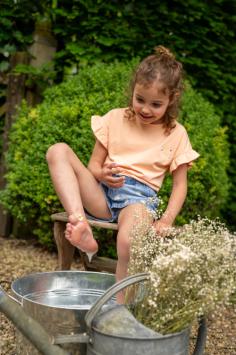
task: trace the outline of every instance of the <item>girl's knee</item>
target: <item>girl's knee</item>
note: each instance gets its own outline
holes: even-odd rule
[[[63,156],[63,155],[67,154],[68,150],[72,149],[65,143],[56,143],[48,148],[46,155],[46,159],[48,163],[52,162],[59,157],[62,158]]]

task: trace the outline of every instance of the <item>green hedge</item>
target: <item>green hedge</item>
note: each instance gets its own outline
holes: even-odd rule
[[[65,73],[71,72],[87,63],[91,64],[99,60],[106,62],[111,62],[115,60],[127,60],[134,56],[144,56],[150,53],[156,45],[163,44],[173,50],[184,65],[187,72],[192,78],[193,85],[223,113],[223,124],[229,127],[228,133],[230,145],[230,156],[231,162],[228,171],[231,182],[231,188],[227,204],[224,213],[229,223],[236,228],[236,171],[234,167],[234,163],[236,156],[236,101],[231,99],[236,96],[236,68],[235,64],[236,50],[236,23],[235,19],[236,7],[236,1],[218,0],[214,2],[207,2],[203,0],[179,0],[159,2],[152,0],[145,2],[141,0],[124,0],[108,2],[88,0],[74,0],[70,1],[62,0],[43,0],[33,3],[29,0],[3,0],[3,4],[0,14],[1,31],[0,36],[0,72],[8,69],[10,54],[17,50],[24,50],[31,41],[35,18],[41,20],[49,17],[52,22],[52,28],[58,42],[58,47],[54,62],[58,82]],[[0,104],[5,102],[1,92],[3,87],[0,83]]]
[[[7,156],[8,173],[6,189],[0,193],[0,200],[9,211],[17,218],[25,223],[33,223],[35,227],[34,232],[42,244],[52,245],[50,214],[62,209],[52,187],[45,159],[45,155],[49,146],[57,142],[66,142],[78,153],[83,162],[87,163],[94,143],[94,139],[90,127],[90,119],[93,114],[103,114],[112,108],[125,106],[127,102],[126,94],[131,70],[136,62],[132,61],[128,63],[98,64],[94,66],[85,68],[71,80],[49,89],[45,94],[45,100],[36,108],[30,109],[23,103],[18,117],[11,131],[10,138],[10,146]],[[228,186],[226,171],[228,163],[228,148],[224,129],[220,127],[220,117],[214,113],[214,107],[188,85],[184,95],[181,116],[181,120],[188,130],[193,146],[201,155],[189,173],[189,192],[185,207],[178,220],[179,223],[184,223],[200,214],[212,217],[218,216],[227,196]],[[170,187],[170,179],[167,179],[160,193],[166,201]]]

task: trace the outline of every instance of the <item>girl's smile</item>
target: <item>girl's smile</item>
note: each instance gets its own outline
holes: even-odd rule
[[[158,85],[154,83],[149,86],[145,86],[138,84],[135,85],[132,104],[133,104],[133,108],[137,118],[139,119],[141,123],[146,124],[157,124],[162,122],[161,120],[165,113],[170,101],[169,96],[164,94],[163,92],[158,89]]]

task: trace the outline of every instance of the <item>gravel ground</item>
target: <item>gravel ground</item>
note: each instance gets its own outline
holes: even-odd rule
[[[33,240],[6,239],[0,237],[0,254],[1,258],[0,277],[0,281],[5,290],[9,290],[10,285],[16,278],[35,272],[55,271],[57,267],[57,257],[56,253],[51,253],[38,245]],[[232,307],[224,311],[224,313],[216,319],[210,321],[208,327],[208,334],[205,355],[236,355],[236,307]],[[14,327],[11,323],[4,315],[0,313],[0,355],[13,355],[17,354],[16,350],[15,333]],[[78,260],[76,260],[72,265],[72,270],[77,270],[81,269],[81,265]]]

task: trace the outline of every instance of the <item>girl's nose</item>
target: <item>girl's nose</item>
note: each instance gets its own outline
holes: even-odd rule
[[[142,108],[142,113],[145,114],[149,114],[150,110],[149,109],[145,104]]]

